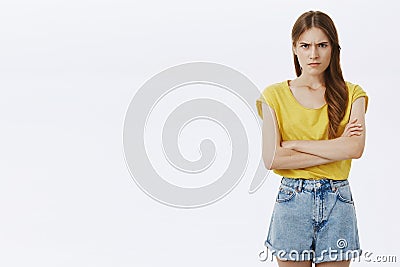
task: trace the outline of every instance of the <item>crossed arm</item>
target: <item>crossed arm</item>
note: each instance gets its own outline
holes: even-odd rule
[[[275,111],[263,102],[263,147],[262,149],[264,164],[267,169],[293,169],[304,168],[328,163],[341,160],[359,158],[363,153],[365,142],[365,100],[363,96],[354,101],[351,108],[350,121],[346,126],[344,133],[338,138],[327,140],[303,140],[283,141],[282,143],[276,120]]]

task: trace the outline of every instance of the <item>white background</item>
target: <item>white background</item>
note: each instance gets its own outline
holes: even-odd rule
[[[247,75],[261,90],[269,84],[294,77],[290,44],[291,27],[298,16],[308,10],[321,10],[331,15],[338,29],[342,52],[342,67],[346,80],[360,84],[370,97],[367,115],[367,142],[363,157],[353,162],[350,179],[355,200],[362,248],[378,255],[396,255],[399,262],[398,192],[400,185],[397,169],[399,145],[396,138],[399,134],[398,119],[398,86],[399,60],[398,9],[395,1],[337,1],[326,3],[319,1],[149,1],[47,1],[1,1],[0,9],[0,266],[256,266],[277,264],[259,261],[258,254],[262,249],[280,177],[272,174],[254,196],[247,193],[252,176],[248,173],[229,195],[213,205],[193,210],[172,208],[161,204],[144,194],[133,181],[125,165],[122,144],[122,129],[125,112],[134,94],[146,80],[166,68],[186,62],[209,61],[227,65]],[[381,264],[361,262],[353,266],[381,266]]]

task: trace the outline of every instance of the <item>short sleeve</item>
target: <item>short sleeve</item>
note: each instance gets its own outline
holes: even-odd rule
[[[273,87],[271,86],[269,86],[263,91],[261,95],[256,101],[257,112],[261,119],[263,119],[262,103],[264,103],[268,104],[271,108],[275,109],[275,107],[274,102],[275,102],[274,98],[275,92]]]
[[[352,105],[356,99],[360,97],[365,97],[365,112],[367,111],[368,103],[368,97],[366,93],[359,85],[355,85],[352,96]]]

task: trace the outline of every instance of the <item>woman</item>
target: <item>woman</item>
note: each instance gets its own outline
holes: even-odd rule
[[[360,158],[363,152],[365,141],[365,114],[368,103],[368,97],[361,87],[344,80],[340,65],[340,49],[337,32],[333,22],[328,15],[317,11],[310,11],[301,15],[295,23],[292,30],[293,54],[297,78],[268,86],[256,102],[259,114],[263,120],[263,159],[266,167],[282,177],[265,244],[277,258],[279,266],[311,266],[313,261],[318,266],[349,266],[351,258],[357,257],[361,252],[359,242],[355,209],[348,178],[352,159]]]

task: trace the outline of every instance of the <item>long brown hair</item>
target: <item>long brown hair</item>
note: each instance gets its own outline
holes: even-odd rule
[[[344,117],[348,102],[348,90],[342,74],[342,71],[340,65],[340,47],[336,28],[331,18],[325,13],[318,11],[309,11],[301,15],[294,24],[292,31],[292,38],[293,46],[295,47],[300,35],[305,31],[313,27],[316,27],[322,30],[327,36],[332,47],[331,58],[330,63],[324,73],[325,85],[326,89],[325,94],[325,98],[328,108],[329,127],[328,128],[328,139],[336,138],[339,125]],[[302,71],[297,57],[293,52],[296,75],[300,76]]]

